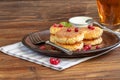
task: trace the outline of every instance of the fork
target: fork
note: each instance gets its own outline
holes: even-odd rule
[[[65,53],[69,55],[72,55],[73,53],[73,52],[69,50],[55,44],[48,40],[46,41],[42,40],[38,34],[33,33],[32,32],[29,36],[30,41],[34,44],[36,45],[39,44],[43,43],[46,44],[53,46],[56,48],[57,48]]]
[[[93,24],[93,23],[97,25],[103,29],[108,31],[116,35],[120,38],[120,33],[116,31],[114,31],[108,28],[100,23],[93,20],[93,19],[89,19],[85,21],[90,25]]]

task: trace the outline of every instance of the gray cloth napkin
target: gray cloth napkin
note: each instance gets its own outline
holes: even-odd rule
[[[60,71],[75,65],[90,59],[97,57],[106,53],[110,51],[110,50],[107,51],[103,53],[99,54],[95,56],[82,58],[75,58],[71,59],[65,58],[60,58],[60,63],[58,65],[54,65],[50,64],[50,63],[49,61],[50,57],[42,55],[39,54],[41,53],[38,53],[28,48],[21,43],[23,42],[20,42],[13,44],[1,47],[0,46],[0,51],[1,51],[6,54],[20,58],[25,60],[39,64],[53,69],[58,70]],[[115,47],[116,49],[119,45],[116,47]]]

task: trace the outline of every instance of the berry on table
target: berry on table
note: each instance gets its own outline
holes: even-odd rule
[[[60,63],[60,59],[56,58],[50,58],[49,62],[54,65],[56,65]]]

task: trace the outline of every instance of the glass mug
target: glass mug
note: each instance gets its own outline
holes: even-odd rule
[[[100,22],[105,25],[109,27],[107,28],[115,29],[119,30],[120,29],[119,25],[120,27],[120,0],[97,0],[98,12],[100,18]]]

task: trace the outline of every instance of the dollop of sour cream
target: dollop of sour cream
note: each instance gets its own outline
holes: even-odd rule
[[[77,17],[73,17],[69,19],[69,21],[73,26],[78,27],[87,27],[89,25],[86,21],[89,19],[93,19],[91,17],[83,16],[75,16]]]

